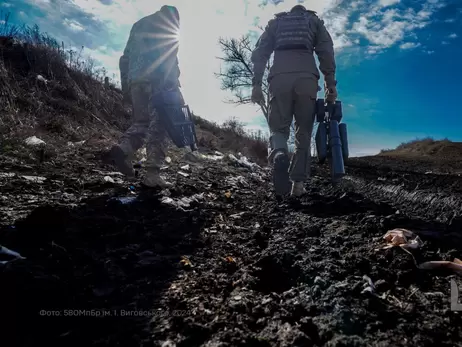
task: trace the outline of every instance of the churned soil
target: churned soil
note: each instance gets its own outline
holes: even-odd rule
[[[137,179],[128,180],[100,163],[100,151],[83,148],[76,150],[64,149],[54,160],[37,163],[6,156],[0,157],[0,244],[22,255],[23,259],[0,254],[0,296],[2,340],[7,346],[208,346],[462,346],[461,314],[450,307],[450,279],[459,280],[453,272],[419,270],[416,265],[428,260],[451,260],[462,257],[460,234],[461,176],[416,172],[401,165],[384,167],[380,160],[350,161],[344,182],[335,186],[329,182],[327,168],[314,165],[313,176],[301,201],[274,201],[269,169],[250,169],[216,157],[192,161],[176,155],[163,171],[166,177],[176,185],[172,190],[161,192],[142,188]],[[399,247],[384,249],[383,235],[392,228],[408,228],[420,236],[425,245],[408,253]]]

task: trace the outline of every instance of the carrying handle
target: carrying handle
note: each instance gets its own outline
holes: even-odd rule
[[[325,117],[326,121],[330,121],[334,113],[335,107],[335,103],[325,101]]]

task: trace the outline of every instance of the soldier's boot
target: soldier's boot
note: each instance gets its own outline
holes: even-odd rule
[[[304,187],[304,182],[293,182],[292,185],[291,194],[289,194],[293,197],[299,197],[305,193],[306,193],[306,191]]]
[[[163,179],[160,175],[160,171],[156,169],[148,169],[147,173],[142,183],[145,186],[151,188],[157,188],[161,189],[172,188],[173,184]]]
[[[290,188],[289,167],[290,163],[288,154],[284,151],[280,151],[274,155],[273,164],[273,183],[276,195],[279,196],[283,196],[289,194]]]
[[[127,154],[125,150],[119,145],[114,145],[109,152],[109,158],[111,164],[115,165],[119,172],[120,172],[128,177],[133,177],[135,176],[132,163],[130,154]]]

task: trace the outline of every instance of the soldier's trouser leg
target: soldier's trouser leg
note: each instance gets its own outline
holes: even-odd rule
[[[269,89],[270,97],[268,117],[268,123],[270,131],[270,143],[272,151],[269,158],[270,160],[276,153],[281,151],[288,152],[287,142],[290,134],[290,127],[293,117],[293,94],[292,90],[293,76],[290,74],[281,74],[272,78],[269,84]]]
[[[317,90],[318,86],[317,81],[313,76],[304,76],[298,78],[294,83],[294,106],[295,128],[295,152],[289,169],[290,179],[294,182],[301,182],[305,181],[309,178],[311,170],[311,139],[315,116],[315,111]]]
[[[293,117],[293,99],[292,86],[293,78],[289,73],[284,75],[278,75],[272,78],[269,86],[270,98],[268,120],[270,131],[271,152],[269,156],[269,160],[273,165],[273,182],[276,195],[281,196],[288,194],[290,190],[289,169],[289,161],[287,141],[289,140],[290,128]]]
[[[137,150],[143,146],[149,128],[150,116],[150,91],[151,89],[149,84],[136,84],[131,86],[131,93],[133,108],[133,122],[129,129],[125,132],[121,138],[119,145],[127,156],[132,156]]]
[[[161,105],[157,105],[150,103],[155,106],[152,111],[151,120],[149,126],[147,144],[146,143],[147,151],[147,158],[146,167],[148,171],[159,171],[162,164],[165,158],[168,145],[168,134],[165,128],[163,119],[171,116],[167,113],[163,114],[164,110]],[[176,101],[183,106],[184,103],[184,99],[180,91],[177,90],[180,100]],[[154,99],[154,94],[151,95]],[[160,92],[159,90],[154,92]]]

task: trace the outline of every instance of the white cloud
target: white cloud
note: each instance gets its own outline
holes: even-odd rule
[[[447,41],[442,41],[441,43],[444,45],[449,45],[449,42]]]
[[[13,5],[10,3],[5,3],[7,2],[3,3],[0,5],[0,6],[5,7],[10,7]]]
[[[397,9],[399,8],[383,8],[398,2],[392,0],[382,0],[376,5],[369,6],[366,11],[363,11],[363,15],[354,23],[350,34],[359,34],[368,40],[373,46],[368,48],[368,53],[375,54],[382,48],[388,48],[400,43],[404,39],[415,35],[415,31],[423,28],[430,24],[432,15],[442,6],[438,0],[426,0],[417,12],[414,8]],[[405,48],[409,48],[407,44],[403,44]]]
[[[456,38],[459,36],[455,33],[453,33],[448,36],[448,37],[452,39]]]
[[[67,26],[73,31],[77,31],[77,32],[85,30],[84,29],[84,28],[80,23],[76,21],[71,19],[65,18],[63,22],[63,24]]]
[[[411,49],[418,47],[422,44],[419,43],[409,42],[407,42],[402,44],[401,43],[400,48],[404,50]]]
[[[379,4],[384,7],[386,7],[394,5],[400,2],[400,0],[379,0]]]
[[[449,18],[451,19],[447,19],[443,22],[450,23],[454,23],[455,21],[455,19],[453,18]]]

